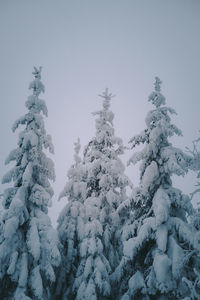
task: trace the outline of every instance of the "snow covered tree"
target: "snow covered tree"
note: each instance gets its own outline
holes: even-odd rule
[[[3,200],[3,205],[5,210],[0,230],[0,299],[5,300],[11,299],[18,300],[27,300],[50,299],[49,290],[49,284],[55,280],[54,266],[58,266],[60,262],[60,254],[58,248],[58,239],[56,231],[52,228],[51,221],[47,214],[53,193],[49,180],[54,180],[55,176],[54,171],[54,165],[52,160],[45,155],[44,148],[49,150],[53,154],[53,147],[50,136],[46,134],[42,113],[47,117],[47,108],[45,102],[39,98],[40,93],[44,91],[44,86],[41,80],[41,66],[39,69],[35,68],[33,74],[35,78],[30,84],[29,88],[33,90],[33,94],[29,96],[26,105],[28,112],[13,124],[13,132],[21,125],[25,125],[25,129],[19,133],[18,148],[11,151],[5,163],[15,162],[14,167],[2,178],[2,183],[11,183],[12,185],[4,191]]]
[[[197,176],[198,182],[196,184],[197,188],[191,193],[191,197],[193,197],[195,194],[200,193],[200,180],[199,182],[200,174],[200,137],[193,141],[193,148],[192,150],[187,147],[187,151],[192,155],[193,159],[191,161],[190,167],[193,171],[197,172]]]
[[[197,181],[195,190],[191,193],[191,201],[196,194],[196,196],[197,200],[194,206],[195,206],[195,213],[190,220],[197,229],[200,230],[200,201],[198,200],[198,196],[200,192],[200,180],[199,182],[200,174],[200,138],[197,138],[197,139],[193,141],[193,148],[191,149],[187,147],[186,146],[187,151],[191,154],[193,159],[191,160],[190,167],[191,170],[197,173]]]
[[[86,186],[87,188],[86,179],[85,166],[83,165],[79,156],[80,146],[80,142],[79,138],[76,144],[75,142],[75,153],[74,158],[75,162],[71,167],[68,172],[68,180],[64,189],[60,194],[59,199],[67,197],[68,202],[61,212],[58,221],[58,233],[60,238],[61,246],[61,251],[62,263],[60,266],[57,278],[55,290],[54,294],[54,298],[61,300],[73,299],[74,295],[72,289],[76,273],[79,260],[78,246],[83,237],[84,223],[84,207],[83,203],[86,198]]]
[[[192,155],[193,159],[191,161],[190,166],[191,170],[195,171],[197,174],[197,181],[195,190],[191,193],[191,201],[195,194],[197,198],[197,201],[194,206],[195,206],[195,213],[191,216],[189,220],[192,226],[193,225],[199,232],[200,228],[200,202],[198,198],[200,191],[200,180],[199,182],[200,174],[200,138],[197,138],[197,139],[193,141],[193,148],[192,150],[187,147],[188,152]],[[188,300],[190,299],[194,300],[196,299],[200,299],[200,252],[197,256],[196,254],[195,260],[194,269],[193,269],[196,276],[191,279],[183,278],[184,281],[187,285],[190,291],[190,296],[189,294]],[[198,235],[196,240],[196,244],[200,251],[200,235]]]
[[[199,232],[192,226],[188,224],[187,217],[193,213],[193,209],[189,197],[185,195],[178,189],[173,186],[171,176],[174,174],[180,176],[186,174],[191,161],[191,157],[172,145],[168,139],[174,135],[181,135],[181,131],[176,126],[172,124],[170,115],[176,113],[173,109],[165,106],[165,97],[162,95],[160,87],[161,83],[160,79],[156,76],[155,85],[155,90],[149,95],[149,100],[155,107],[153,110],[149,111],[146,117],[146,129],[139,134],[133,137],[130,141],[133,148],[141,144],[145,145],[143,149],[139,152],[134,153],[128,163],[135,164],[141,160],[140,171],[140,186],[134,189],[132,197],[132,202],[134,217],[135,220],[132,225],[132,237],[127,239],[124,243],[124,255],[119,265],[112,276],[115,281],[120,283],[121,289],[119,298],[124,300],[140,298],[141,299],[182,299],[187,296],[190,292],[184,280],[194,280],[196,276],[193,270],[194,258],[199,251],[199,247],[197,242],[199,238]]]
[[[113,121],[114,115],[110,108],[110,102],[113,95],[106,89],[104,93],[100,96],[103,100],[103,109],[92,114],[99,116],[96,120],[96,135],[88,144],[84,152],[83,163],[86,169],[86,198],[84,202],[85,215],[83,236],[79,245],[80,259],[73,287],[76,300],[80,300],[111,299],[111,288],[110,275],[112,271],[118,263],[119,257],[118,231],[123,221],[123,217],[120,218],[117,208],[127,198],[126,193],[126,188],[129,184],[129,180],[124,173],[125,168],[119,157],[124,151],[122,140],[114,135]]]
[[[0,220],[3,213],[3,210],[2,201],[1,201],[3,197],[3,194],[0,194]]]

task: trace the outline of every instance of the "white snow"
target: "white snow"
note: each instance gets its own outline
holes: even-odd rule
[[[156,192],[153,198],[153,210],[155,215],[156,221],[156,225],[158,226],[163,223],[166,222],[169,216],[169,211],[171,203],[171,202],[168,195],[167,194],[162,188],[159,188]]]
[[[157,225],[156,236],[156,241],[158,249],[162,251],[163,252],[165,252],[167,248],[168,236],[168,229],[166,224],[162,224],[158,226]]]
[[[152,161],[150,165],[147,167],[143,176],[141,184],[144,191],[145,194],[157,179],[158,179],[159,175],[158,167],[156,162],[154,161]]]
[[[129,289],[132,295],[133,293],[134,295],[134,292],[142,288],[145,288],[145,284],[143,276],[141,272],[139,271],[137,271],[130,279],[128,283]]]
[[[157,251],[155,255],[153,263],[153,267],[155,272],[157,281],[160,283],[166,283],[171,280],[171,269],[170,271],[171,265],[171,261],[166,254]]]

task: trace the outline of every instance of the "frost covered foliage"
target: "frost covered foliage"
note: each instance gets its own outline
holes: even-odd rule
[[[11,299],[18,300],[28,300],[49,299],[49,284],[55,280],[54,266],[58,266],[60,262],[60,254],[57,246],[58,242],[57,234],[51,225],[51,221],[47,214],[53,193],[49,180],[54,180],[54,165],[51,159],[46,156],[43,149],[49,149],[52,154],[53,148],[50,136],[46,134],[42,113],[47,117],[47,108],[44,100],[39,99],[40,92],[44,92],[44,86],[41,81],[41,69],[35,68],[33,74],[35,78],[30,84],[30,88],[33,92],[26,102],[28,113],[19,119],[14,123],[13,132],[21,125],[25,126],[24,130],[19,133],[18,148],[11,151],[6,161],[6,165],[13,160],[14,166],[3,178],[2,183],[11,183],[12,185],[4,191],[3,200],[4,212],[0,229],[0,299],[5,300]]]
[[[193,197],[195,194],[200,193],[200,179],[199,181],[200,175],[200,136],[199,138],[193,141],[193,148],[192,150],[188,148],[187,147],[188,152],[192,155],[193,159],[191,161],[190,167],[193,171],[197,172],[197,177],[198,181],[196,185],[197,187],[191,195]]]
[[[188,287],[190,291],[190,295],[189,297],[185,297],[184,300],[196,300],[200,299],[200,271],[195,268],[194,267],[194,272],[196,276],[196,278],[192,281],[189,280],[185,278],[183,278],[183,282],[185,282],[185,283]],[[199,263],[200,259],[198,262]]]
[[[96,135],[89,143],[84,151],[83,164],[86,169],[86,198],[84,202],[85,217],[84,222],[84,231],[81,232],[82,237],[79,244],[79,253],[80,259],[73,287],[76,300],[81,300],[110,299],[111,293],[110,275],[115,266],[118,264],[119,258],[118,231],[123,220],[123,216],[120,217],[117,211],[118,206],[126,199],[126,188],[129,184],[129,180],[124,173],[124,167],[122,162],[119,158],[119,154],[123,154],[124,149],[121,138],[116,138],[114,134],[113,121],[114,115],[110,108],[110,101],[112,96],[106,88],[104,94],[100,95],[103,99],[103,108],[93,114],[97,116],[96,123]]]
[[[199,198],[200,192],[200,179],[199,181],[200,175],[200,138],[197,138],[197,139],[193,141],[193,148],[191,149],[187,147],[187,151],[192,155],[192,159],[190,165],[191,170],[193,170],[197,175],[197,180],[196,187],[192,193],[191,194],[191,198],[192,200],[195,195],[196,200],[195,198],[195,214],[190,218],[191,224],[192,222],[196,229],[200,230],[200,202]]]
[[[79,139],[75,145],[75,153],[74,158],[75,162],[71,167],[68,172],[68,179],[64,189],[60,194],[59,198],[67,197],[67,203],[61,212],[58,221],[58,232],[60,239],[61,245],[61,249],[62,263],[59,269],[55,287],[54,298],[60,300],[73,299],[74,295],[72,288],[74,282],[78,264],[79,260],[78,246],[83,237],[84,225],[84,208],[83,203],[86,198],[86,183],[85,168],[81,161],[81,158],[79,157],[80,145]]]
[[[124,256],[112,276],[113,280],[120,283],[121,289],[119,299],[148,299],[182,299],[190,294],[190,290],[183,277],[193,282],[196,276],[193,270],[195,263],[195,258],[199,250],[198,240],[199,232],[187,222],[187,216],[193,214],[193,209],[189,197],[183,194],[180,190],[173,187],[171,177],[173,174],[180,175],[184,175],[187,171],[191,161],[191,157],[172,145],[169,141],[169,138],[174,135],[181,135],[181,131],[176,126],[171,123],[171,115],[176,113],[173,109],[165,106],[165,98],[161,93],[160,86],[161,82],[159,78],[156,78],[154,92],[149,96],[149,100],[154,105],[154,109],[147,114],[146,121],[146,129],[138,135],[133,137],[130,142],[133,148],[140,144],[144,144],[144,148],[139,152],[134,153],[129,162],[135,164],[141,160],[140,171],[140,185],[133,192],[134,222],[129,227],[125,226],[123,234],[124,238]],[[133,237],[128,237],[130,232]]]
[[[1,221],[4,209],[2,205],[2,200],[3,194],[0,194],[0,219]]]

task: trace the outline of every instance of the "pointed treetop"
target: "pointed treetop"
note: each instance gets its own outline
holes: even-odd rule
[[[40,66],[38,70],[34,65],[34,71],[32,73],[35,77],[35,79],[39,79],[40,80],[41,79],[41,75],[42,67]]]
[[[161,90],[160,86],[162,82],[159,78],[159,77],[156,76],[155,79],[155,84],[154,82],[155,90],[155,91],[160,92]]]
[[[74,159],[76,163],[76,165],[81,162],[81,158],[79,157],[80,147],[81,149],[80,141],[80,137],[79,139],[78,137],[77,142],[74,143],[74,148],[75,154],[74,155]]]
[[[116,96],[111,93],[110,94],[107,87],[104,92],[102,94],[98,95],[105,100],[103,100],[103,105],[104,109],[105,109],[107,110],[110,106],[110,100],[114,97]]]
[[[76,154],[78,154],[80,150],[81,146],[80,145],[80,138],[78,137],[76,142],[74,144],[74,149]]]
[[[165,105],[165,98],[161,93],[161,88],[160,86],[162,82],[159,78],[160,77],[155,77],[155,84],[154,82],[155,89],[150,95],[148,101],[151,101],[154,106],[155,104],[156,108],[157,108],[161,106],[161,105]]]
[[[34,75],[35,79],[30,83],[29,88],[29,89],[33,89],[33,95],[37,97],[38,97],[40,93],[45,91],[45,88],[43,84],[40,80],[41,80],[41,74],[42,68],[40,65],[39,69],[35,67],[34,66],[34,71],[31,73]]]

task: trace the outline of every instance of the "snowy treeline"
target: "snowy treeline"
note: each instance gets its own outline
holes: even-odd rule
[[[18,147],[10,152],[6,160],[6,164],[12,161],[16,164],[3,178],[1,182],[10,184],[1,197],[3,208],[0,218],[0,299],[31,300],[46,299],[61,300],[97,300],[120,299],[124,300],[139,299],[200,299],[200,213],[191,204],[191,197],[200,191],[198,187],[191,196],[185,195],[173,185],[171,175],[183,176],[190,170],[197,172],[197,178],[200,178],[200,158],[199,139],[193,142],[193,150],[184,151],[174,147],[170,141],[170,137],[183,134],[171,121],[171,116],[177,113],[173,109],[165,105],[166,100],[161,91],[161,80],[156,77],[154,90],[147,99],[154,105],[145,118],[146,128],[139,134],[132,137],[129,143],[134,151],[127,165],[140,163],[140,183],[135,188],[125,173],[125,167],[120,158],[126,149],[121,138],[115,136],[113,123],[114,115],[110,108],[113,96],[107,89],[100,96],[102,100],[102,109],[93,113],[96,119],[96,133],[85,148],[81,157],[80,152],[81,147],[79,138],[74,145],[74,161],[68,172],[66,184],[58,199],[64,198],[66,205],[59,215],[57,231],[53,229],[48,215],[48,211],[53,193],[49,180],[55,180],[54,165],[51,159],[46,156],[46,148],[53,154],[53,147],[50,136],[46,134],[43,116],[47,116],[46,102],[38,97],[45,90],[41,78],[41,68],[35,68],[33,74],[35,78],[29,87],[33,92],[26,102],[27,114],[16,121],[13,126],[13,132],[22,124],[25,129],[19,134]],[[134,149],[140,144],[144,146],[138,153]]]

